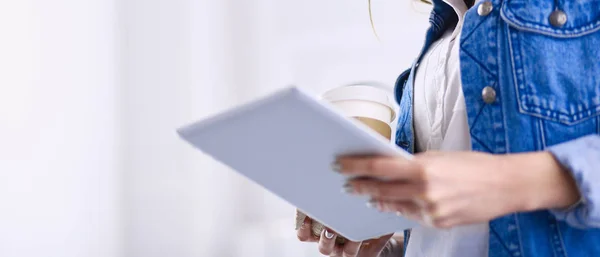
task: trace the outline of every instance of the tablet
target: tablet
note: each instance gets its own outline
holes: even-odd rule
[[[339,111],[329,104],[316,98],[296,87],[290,87],[278,91],[268,96],[209,118],[178,129],[179,135],[193,146],[288,202],[309,216],[352,241],[361,241],[404,230],[416,226],[415,222],[391,213],[384,213],[366,207],[367,199],[342,193],[341,189],[347,178],[335,172],[331,168],[336,156],[361,154],[391,156],[412,158],[412,155],[391,143],[386,139],[359,122],[346,117]],[[294,228],[290,222],[290,229]]]

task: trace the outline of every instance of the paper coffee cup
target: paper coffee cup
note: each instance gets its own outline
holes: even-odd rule
[[[389,140],[392,139],[391,123],[395,120],[396,114],[394,102],[390,92],[382,88],[370,85],[364,85],[359,84],[335,88],[326,92],[322,95],[322,99],[329,102],[345,114],[345,115],[356,119]],[[325,226],[313,220],[311,229],[314,236],[319,237]],[[307,216],[297,210],[296,219],[296,230],[298,230]],[[341,244],[345,243],[346,239],[340,236],[336,238],[336,244]]]
[[[396,116],[395,106],[391,94],[391,92],[382,88],[369,85],[361,85],[359,84],[335,88],[326,92],[322,96],[323,99],[329,102],[343,112],[346,116],[355,118],[389,140],[392,138],[391,124],[394,120]]]

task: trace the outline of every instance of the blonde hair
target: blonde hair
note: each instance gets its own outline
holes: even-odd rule
[[[368,5],[369,17],[372,30],[374,34],[378,41],[380,41],[380,39],[375,28],[374,22],[373,19],[371,3],[371,0],[368,0]]]

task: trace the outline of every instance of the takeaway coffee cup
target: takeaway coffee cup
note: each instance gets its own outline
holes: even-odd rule
[[[322,99],[329,102],[343,112],[346,116],[354,118],[360,121],[390,141],[392,137],[391,124],[395,118],[396,114],[392,96],[390,92],[384,88],[368,85],[357,84],[353,85],[335,88],[322,94]]]
[[[392,135],[391,124],[394,120],[396,116],[395,108],[391,92],[381,87],[370,85],[358,84],[335,88],[326,92],[322,95],[322,99],[329,102],[344,113],[347,116],[356,119],[389,140],[392,140]],[[323,225],[313,220],[311,229],[314,236],[319,237],[324,227]],[[299,229],[307,215],[297,211],[296,220],[296,230]],[[341,244],[345,243],[346,239],[340,236],[336,238],[336,244]]]

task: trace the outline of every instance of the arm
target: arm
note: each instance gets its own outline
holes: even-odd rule
[[[564,169],[570,174],[574,181],[581,196],[581,200],[572,206],[562,210],[553,210],[552,213],[560,220],[566,221],[569,225],[580,228],[600,228],[600,135],[591,135],[551,147],[549,150]]]
[[[410,160],[402,158],[362,156],[350,156],[338,158],[337,165],[339,172],[351,177],[345,189],[348,193],[367,196],[378,203],[376,207],[382,211],[399,212],[407,216],[415,217],[428,225],[440,228],[447,228],[460,225],[484,222],[509,213],[539,210],[551,210],[560,219],[565,220],[572,226],[587,228],[600,227],[600,173],[600,135],[585,137],[554,146],[547,151],[498,155],[476,152],[428,152],[416,155]],[[366,176],[379,179],[362,179]]]

